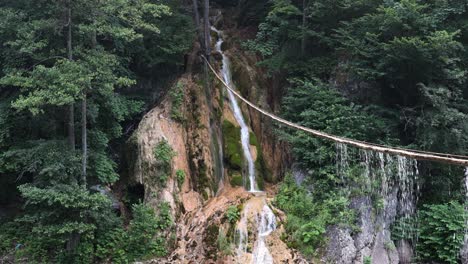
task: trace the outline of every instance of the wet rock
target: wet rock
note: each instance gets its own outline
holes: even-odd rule
[[[461,262],[463,264],[468,264],[468,239],[465,239],[465,241],[464,245],[461,250],[460,252]]]
[[[332,227],[328,229],[326,236],[330,239],[326,250],[325,261],[327,263],[329,262],[339,264],[347,264],[352,263],[356,256],[357,251],[354,245],[354,241],[350,233],[349,229],[340,228],[336,226],[332,226]]]
[[[222,61],[222,54],[220,52],[214,51],[211,53],[211,55],[214,59],[218,61]]]
[[[372,202],[370,197],[360,197],[353,199],[349,207],[355,210],[358,214],[358,218],[356,223],[360,228],[361,232],[357,233],[354,237],[354,244],[356,248],[357,253],[355,261],[357,263],[362,263],[364,258],[370,256],[372,244],[374,239],[374,235],[375,229],[374,222],[372,218]]]
[[[406,240],[399,240],[397,243],[397,249],[399,257],[400,263],[403,264],[410,264],[413,256],[413,249],[410,243]]]
[[[398,264],[399,260],[398,253],[394,244],[390,237],[390,232],[384,230],[384,231],[380,232],[377,234],[371,256],[373,263],[386,264]]]

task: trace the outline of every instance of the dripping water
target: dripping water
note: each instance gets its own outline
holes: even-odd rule
[[[348,159],[349,159],[347,145],[342,143],[336,143],[336,161],[337,173],[340,177],[343,184],[345,183],[347,172],[349,168],[349,164]]]

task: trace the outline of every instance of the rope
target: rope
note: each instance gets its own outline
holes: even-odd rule
[[[419,160],[433,161],[463,166],[468,167],[468,156],[455,155],[443,153],[432,152],[394,147],[390,147],[347,138],[333,135],[296,124],[270,113],[263,109],[255,105],[243,97],[236,91],[229,86],[219,75],[205,57],[201,55],[215,76],[225,87],[229,91],[246,104],[253,109],[270,118],[278,122],[288,126],[308,133],[321,138],[330,140],[338,143],[350,145],[362,149],[376,151],[374,152],[386,153],[403,156]]]

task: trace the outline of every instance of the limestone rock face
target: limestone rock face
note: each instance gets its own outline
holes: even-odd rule
[[[184,75],[176,83],[183,86],[184,98],[180,111],[186,120],[185,125],[171,118],[172,107],[170,97],[166,97],[160,104],[145,115],[127,144],[129,155],[134,156],[133,161],[129,169],[129,184],[139,183],[143,185],[145,190],[144,201],[156,208],[162,201],[169,202],[174,217],[182,211],[193,211],[203,205],[203,197],[206,199],[214,195],[215,178],[213,165],[211,143],[212,139],[208,130],[209,124],[209,116],[200,115],[200,111],[209,113],[207,101],[200,86],[194,83],[191,75]],[[166,184],[159,184],[162,173],[158,170],[157,161],[154,154],[154,148],[163,140],[167,141],[176,154],[171,163],[171,171]],[[185,179],[180,187],[177,182],[175,173],[181,169],[185,174]],[[188,103],[192,96],[197,98],[193,106]],[[197,119],[193,119],[193,115],[199,115]]]
[[[333,226],[328,230],[326,235],[329,239],[327,250],[324,263],[329,262],[339,264],[347,264],[352,263],[355,258],[357,251],[350,233],[350,230],[337,227],[338,226]]]
[[[393,189],[385,199],[385,205],[382,211],[376,214],[373,210],[372,205],[372,200],[366,196],[353,198],[349,207],[357,212],[357,220],[356,222],[359,232],[351,236],[349,229],[334,226],[329,229],[326,234],[329,242],[325,250],[325,255],[322,260],[325,262],[340,263],[347,263],[362,264],[366,259],[372,261],[372,263],[393,264],[403,263],[400,258],[411,257],[411,246],[407,244],[397,248],[391,239],[389,228],[395,219],[397,211],[397,205],[396,200],[397,190]]]

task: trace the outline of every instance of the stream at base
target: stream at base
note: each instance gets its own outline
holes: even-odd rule
[[[269,264],[273,264],[273,258],[267,246],[267,238],[272,232],[276,230],[276,216],[268,205],[264,194],[259,194],[246,202],[239,221],[236,227],[236,231],[238,244],[236,250],[236,259],[237,263]],[[250,238],[249,235],[249,230],[255,230],[255,232],[250,232]],[[249,219],[254,219],[254,221],[249,221]]]
[[[236,120],[240,126],[241,138],[241,143],[245,162],[246,161],[248,176],[248,191],[256,194],[256,196],[244,204],[243,210],[241,213],[241,218],[236,227],[236,233],[238,236],[238,244],[236,250],[236,256],[238,263],[269,264],[273,264],[273,258],[267,246],[267,238],[276,228],[276,218],[274,214],[266,201],[266,195],[259,190],[256,183],[255,167],[253,158],[250,149],[250,132],[238,103],[233,93],[228,90],[228,95],[231,107]],[[223,79],[231,88],[233,85],[229,59],[222,50],[223,38],[223,33],[212,26],[212,30],[217,33],[218,39],[215,45],[215,50],[222,55],[222,67],[221,71]],[[255,238],[250,244],[254,248],[249,248],[249,233],[252,234],[250,239]],[[249,222],[249,219],[255,219],[255,223]],[[249,232],[249,227],[252,231],[256,229],[256,232]]]

